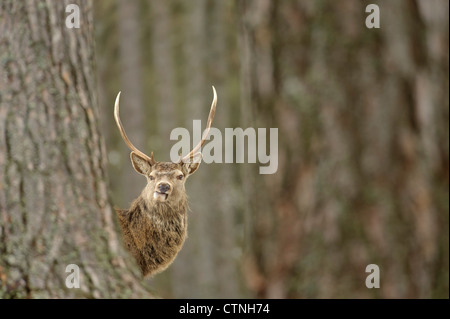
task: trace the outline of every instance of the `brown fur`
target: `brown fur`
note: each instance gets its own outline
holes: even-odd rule
[[[140,174],[147,178],[147,185],[128,210],[116,210],[123,233],[125,245],[138,262],[144,276],[149,276],[165,269],[171,264],[182,247],[187,235],[187,214],[188,206],[184,184],[187,177],[195,172],[198,168],[202,157],[201,148],[205,142],[212,124],[216,109],[217,97],[215,89],[213,86],[214,96],[207,122],[207,126],[200,142],[188,154],[181,158],[178,163],[166,162],[156,162],[153,157],[153,153],[149,157],[137,149],[128,138],[120,120],[119,109],[120,91],[117,95],[114,108],[114,118],[124,141],[132,151],[130,155],[133,167]]]
[[[135,258],[144,276],[149,276],[165,270],[173,261],[182,247],[187,235],[187,215],[188,205],[184,185],[187,176],[195,172],[199,164],[158,162],[152,165],[141,158],[135,158],[136,154],[131,156],[135,169],[147,178],[148,183],[138,198],[133,202],[128,210],[116,210],[121,225],[125,246]],[[166,200],[162,202],[154,199],[153,194],[160,181],[170,183],[171,191]],[[185,175],[181,181],[176,178],[181,174]],[[155,179],[149,179],[151,174]]]

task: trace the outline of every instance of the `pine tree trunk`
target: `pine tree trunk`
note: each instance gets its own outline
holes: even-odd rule
[[[449,161],[448,136],[448,1],[380,1],[381,29],[368,29],[365,25],[365,4],[357,1],[284,2],[259,0],[241,1],[243,88],[249,94],[243,109],[250,107],[256,116],[255,127],[279,127],[279,166],[277,174],[269,176],[253,175],[252,187],[245,189],[251,201],[247,221],[249,252],[246,259],[245,277],[254,294],[260,297],[281,298],[285,297],[334,298],[376,297],[413,298],[448,297],[448,165]],[[381,289],[366,289],[366,266],[373,263],[380,267]]]
[[[65,25],[65,8],[69,1],[2,1],[0,8],[0,252],[0,298],[97,297],[150,297],[134,265],[128,265],[116,231],[116,218],[108,197],[105,150],[99,127],[93,65],[92,1],[79,1],[81,20],[79,29],[68,29]],[[80,288],[67,289],[65,282],[68,275],[65,271],[68,264],[77,264],[80,269]]]

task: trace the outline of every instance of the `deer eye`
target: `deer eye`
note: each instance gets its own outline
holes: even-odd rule
[[[178,180],[182,180],[184,176],[185,175],[178,175],[177,178]]]
[[[154,179],[154,177],[150,175],[149,178],[152,182]]]

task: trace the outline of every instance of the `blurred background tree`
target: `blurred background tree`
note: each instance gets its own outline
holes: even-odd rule
[[[18,259],[16,270],[10,272],[15,256],[26,256],[27,248],[14,253],[4,234],[16,233],[17,245],[28,247],[43,229],[22,238],[18,229],[29,227],[27,206],[40,207],[43,199],[55,196],[52,179],[44,183],[47,197],[27,195],[25,202],[11,195],[32,193],[19,185],[35,185],[34,190],[52,174],[33,175],[35,166],[18,165],[34,158],[33,130],[43,130],[44,144],[54,156],[50,166],[64,176],[63,185],[74,185],[81,193],[86,208],[72,213],[89,229],[67,222],[47,235],[58,234],[57,229],[66,229],[62,247],[83,243],[85,249],[74,249],[103,281],[91,296],[144,296],[151,290],[161,297],[192,298],[268,297],[278,298],[449,298],[449,265],[449,111],[449,35],[448,0],[355,1],[253,0],[215,1],[95,0],[93,9],[82,4],[83,16],[94,13],[96,65],[91,68],[91,59],[76,61],[69,45],[78,41],[92,49],[88,34],[69,33],[61,26],[64,36],[50,45],[51,26],[64,17],[63,4],[33,2],[34,6],[5,1],[0,8],[0,45],[2,57],[0,91],[0,126],[3,137],[21,117],[29,120],[22,125],[31,129],[14,137],[29,153],[7,165],[8,141],[0,137],[0,239],[0,283],[6,277],[35,283],[34,255]],[[110,205],[126,208],[144,186],[146,180],[132,170],[128,153],[113,122],[113,102],[118,91],[122,91],[121,116],[132,141],[145,152],[154,151],[156,160],[169,161],[171,129],[182,126],[192,131],[192,119],[206,120],[211,99],[210,85],[216,86],[219,100],[214,126],[223,131],[225,127],[274,127],[279,129],[278,171],[272,175],[259,175],[258,164],[204,164],[186,186],[190,201],[189,236],[181,253],[169,269],[149,280],[140,280],[130,258],[124,258]],[[45,133],[46,126],[36,110],[45,106],[46,101],[53,101],[48,110],[68,113],[77,103],[94,116],[69,123],[70,140],[63,127],[54,135]],[[27,55],[27,31],[22,42],[17,29],[10,29],[6,12],[16,19],[31,19],[36,10],[38,23],[46,23],[37,34],[43,39]],[[81,74],[68,72],[69,83],[86,77],[81,86],[65,85],[58,77],[35,79],[41,74],[64,72],[52,66],[51,54],[61,43],[70,65]],[[87,170],[74,157],[72,171],[84,174],[81,179],[71,179],[64,162],[71,147],[80,151],[79,156],[93,156]],[[367,264],[378,264],[381,272],[380,289],[368,289],[365,285]],[[381,29],[366,29],[367,4],[378,4],[381,16]],[[21,81],[11,57],[31,65],[32,81]],[[106,236],[93,254],[81,255],[82,251],[90,251],[92,240],[105,224]],[[44,219],[63,214],[65,205],[41,210]],[[18,99],[8,94],[15,82],[25,87]],[[41,273],[52,274],[44,258],[38,265]],[[101,156],[101,134],[106,138],[107,159]],[[66,296],[65,290],[45,290],[48,296]],[[13,176],[26,176],[28,183],[13,182]],[[30,83],[42,83],[42,90],[28,89]],[[49,243],[45,255],[57,260]],[[98,106],[93,83],[95,74],[97,78]],[[92,168],[104,166],[108,159],[107,173]],[[20,296],[37,296],[23,288]],[[63,89],[45,93],[52,86]],[[61,136],[58,144],[51,136]],[[95,206],[100,197],[102,208]]]

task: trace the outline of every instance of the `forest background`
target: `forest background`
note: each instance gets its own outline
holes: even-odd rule
[[[225,1],[199,0],[184,1],[8,1],[0,1],[0,298],[132,297],[207,298],[449,298],[449,31],[448,0],[357,1],[251,0]],[[127,208],[145,185],[145,179],[133,171],[128,153],[113,120],[114,96],[121,90],[121,119],[133,143],[146,152],[154,151],[156,160],[169,161],[170,131],[179,126],[192,131],[192,120],[201,119],[204,126],[212,97],[211,84],[217,89],[218,103],[214,126],[223,132],[225,128],[278,128],[278,171],[272,175],[259,174],[259,164],[204,163],[186,185],[190,204],[188,239],[171,268],[149,280],[142,279],[132,257],[124,250],[113,207]],[[67,289],[65,267],[71,263],[80,266],[80,289]],[[80,7],[80,29],[66,28],[66,5],[75,3]],[[365,284],[368,264],[378,264],[380,271],[380,288],[368,289]],[[373,3],[380,8],[380,28],[368,28],[366,6]]]

